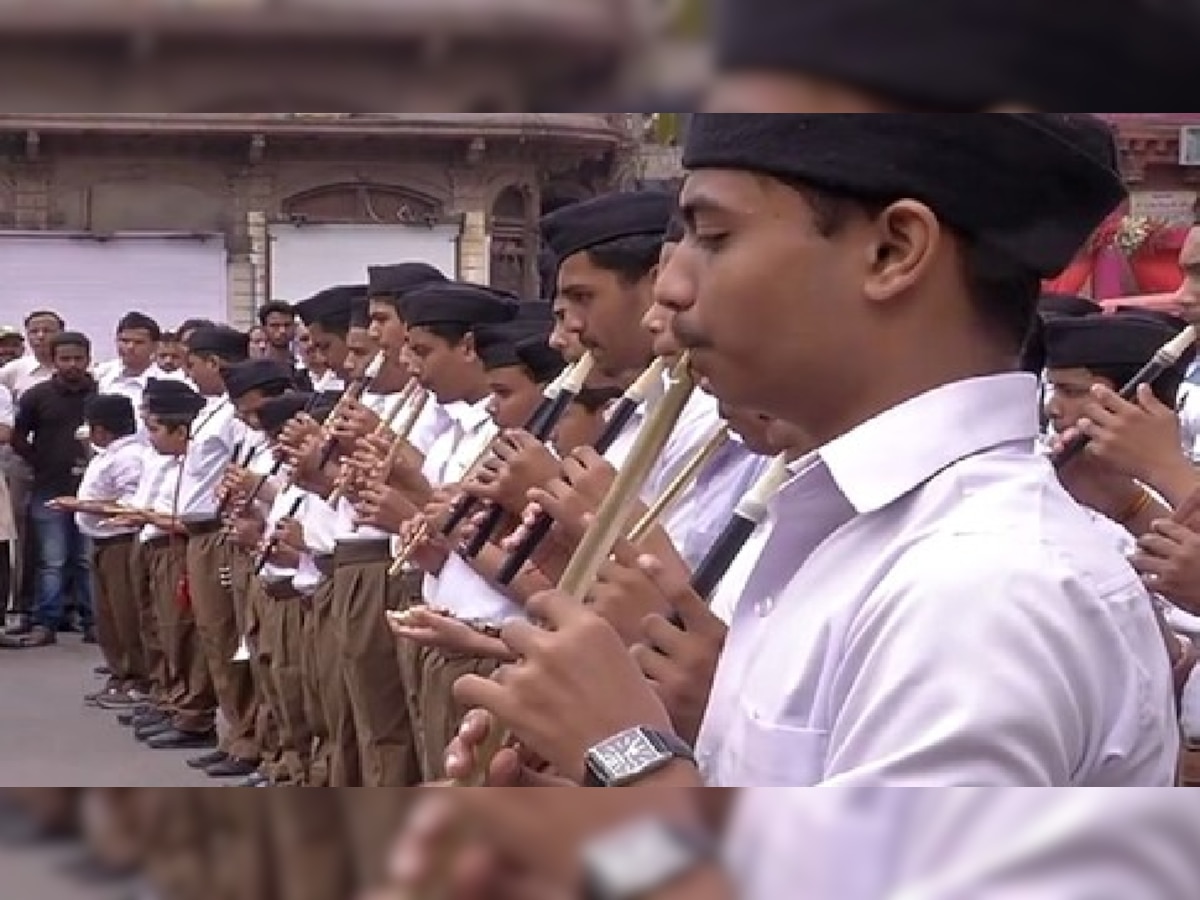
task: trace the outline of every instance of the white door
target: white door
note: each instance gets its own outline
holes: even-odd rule
[[[35,310],[52,310],[63,316],[70,330],[82,332],[91,338],[97,363],[115,358],[115,327],[127,312],[138,311],[152,316],[164,330],[172,330],[188,318],[205,318],[224,323],[229,317],[226,249],[221,235],[172,237],[126,235],[100,240],[93,237],[45,233],[0,233],[0,324],[20,326],[27,314]]]
[[[457,247],[460,231],[455,226],[429,227],[394,225],[276,225],[271,228],[271,298],[295,303],[329,287],[340,285],[366,284],[368,267],[414,261],[426,262],[453,278],[457,272]]]

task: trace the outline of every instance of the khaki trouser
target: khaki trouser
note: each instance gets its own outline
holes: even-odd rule
[[[354,717],[343,670],[344,660],[334,618],[336,579],[332,579],[319,589],[314,598],[310,625],[315,656],[317,684],[327,737],[317,752],[313,769],[314,784],[335,787],[361,786],[362,782],[360,759]]]
[[[258,632],[256,646],[263,668],[262,695],[264,705],[269,707],[276,726],[279,745],[279,758],[273,775],[277,779],[296,784],[306,784],[312,749],[313,732],[308,723],[302,665],[303,619],[302,601],[290,588],[290,584],[269,589],[260,584],[251,591],[250,602],[258,611]]]
[[[399,608],[405,598],[399,581],[388,577],[391,562],[390,543],[385,541],[338,546],[333,615],[343,657],[343,671],[357,735],[363,787],[407,787],[421,784],[420,765],[416,755],[413,725],[408,709],[407,692],[397,659],[395,641],[387,625],[385,612]]]
[[[138,792],[145,838],[145,870],[148,878],[164,900],[218,900],[218,892],[214,890],[215,872],[220,866],[212,851],[212,829],[208,813],[208,794],[227,792],[217,789],[146,789]]]
[[[347,834],[350,840],[358,890],[362,892],[370,892],[382,887],[386,881],[389,856],[393,845],[418,794],[415,788],[398,789],[346,790],[338,792],[342,801]]]
[[[150,694],[155,705],[166,712],[177,698],[171,697],[172,683],[159,625],[159,617],[157,605],[157,591],[151,571],[150,552],[143,543],[137,543],[132,551],[131,594],[137,613],[137,620],[143,658],[150,683]]]
[[[219,532],[193,537],[188,541],[187,565],[197,630],[202,651],[220,708],[228,727],[221,749],[237,759],[257,762],[260,752],[255,740],[255,696],[251,670],[244,664],[233,662],[242,636],[236,611],[233,592],[222,584],[222,571],[230,567],[231,559]]]
[[[169,711],[173,714],[173,723],[178,730],[191,733],[209,732],[215,725],[216,698],[209,671],[200,644],[193,609],[180,601],[179,587],[185,568],[187,549],[185,541],[176,539],[145,545],[145,557],[149,564],[160,636],[167,662]]]
[[[329,762],[331,754],[331,732],[325,709],[321,662],[320,618],[317,611],[318,597],[323,590],[330,599],[326,601],[327,606],[331,600],[332,585],[326,585],[319,589],[317,595],[302,600],[301,664],[306,722],[311,733],[311,742],[307,775],[305,785],[311,787],[323,787],[329,784]]]
[[[279,900],[351,900],[354,896],[354,869],[341,795],[352,792],[314,791],[293,788],[279,788],[260,796],[269,804],[273,826],[274,852]]]
[[[140,631],[140,617],[134,582],[135,535],[121,538],[94,541],[93,573],[96,622],[99,644],[107,666],[112,670],[111,682],[123,688],[145,690],[149,687],[150,675]]]
[[[491,677],[499,666],[496,661],[448,654],[436,648],[426,648],[423,654],[423,667],[420,694],[420,725],[425,738],[426,757],[423,763],[428,781],[445,780],[445,751],[458,733],[464,718],[471,711],[454,700],[453,688],[458,679],[467,675],[476,675],[486,678]]]

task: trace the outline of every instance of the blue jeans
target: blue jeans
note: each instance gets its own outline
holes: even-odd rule
[[[94,624],[91,548],[91,541],[80,532],[72,513],[47,508],[46,503],[55,497],[35,492],[31,505],[32,538],[35,543],[37,560],[36,579],[36,596],[33,620],[35,625],[56,631],[64,619],[68,587],[78,601],[81,623],[86,627]]]

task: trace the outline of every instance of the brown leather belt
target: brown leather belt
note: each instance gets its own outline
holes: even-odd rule
[[[313,557],[313,565],[324,577],[329,578],[333,576],[336,569],[335,559],[333,555],[324,555]]]
[[[185,522],[184,527],[189,537],[202,537],[212,535],[218,533],[222,530],[223,526],[222,522],[218,519],[196,522]]]
[[[392,561],[391,548],[391,542],[387,540],[373,540],[357,542],[342,542],[337,545],[334,556],[335,564],[338,568],[354,565],[366,565]]]
[[[130,534],[107,537],[99,537],[91,539],[93,546],[98,549],[123,545],[129,545],[133,543],[138,535],[135,532]]]
[[[276,601],[290,601],[300,599],[300,595],[296,590],[291,579],[287,579],[280,581],[262,581],[261,585],[264,592],[269,599]]]

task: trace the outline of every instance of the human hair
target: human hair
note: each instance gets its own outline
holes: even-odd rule
[[[258,312],[258,320],[260,325],[265,327],[270,316],[275,315],[285,315],[294,320],[296,313],[294,308],[291,304],[284,301],[273,301],[264,305]]]
[[[117,335],[123,332],[139,330],[147,332],[153,341],[157,342],[162,339],[162,329],[154,319],[143,313],[134,311],[127,314],[119,321],[117,328]]]
[[[28,314],[23,323],[26,328],[36,319],[43,318],[51,318],[56,321],[60,329],[66,329],[66,323],[62,316],[53,311],[47,310],[38,310]]]
[[[117,438],[126,437],[137,432],[137,424],[132,403],[121,404],[122,408],[118,410],[110,409],[107,413],[97,414],[96,408],[102,399],[112,402],[111,396],[93,395],[85,405],[85,421],[91,426],[96,426],[104,428]]]
[[[189,319],[182,323],[177,330],[180,340],[185,340],[190,333],[203,328],[210,328],[217,327],[217,324],[210,320],[197,318],[193,319]]]
[[[473,330],[472,326],[464,323],[435,323],[419,326],[434,336],[453,346],[459,346]]]
[[[593,247],[586,251],[592,264],[601,269],[615,274],[624,285],[632,286],[649,276],[660,263],[664,241],[662,234],[623,237]]]
[[[56,353],[59,348],[68,346],[81,348],[90,355],[92,346],[90,341],[84,334],[77,332],[66,332],[64,331],[53,337],[50,344],[52,353]]]
[[[964,248],[963,271],[969,298],[981,323],[1016,354],[1024,348],[1032,333],[1042,292],[1042,280],[1036,272],[1013,260],[1001,251],[983,242],[959,233]],[[899,198],[861,197],[820,188],[783,177],[783,182],[803,196],[813,210],[815,226],[821,237],[836,238],[858,215],[874,219]]]
[[[166,344],[173,344],[181,342],[181,335],[177,332],[172,331],[162,332],[160,340],[161,343]]]
[[[620,398],[623,393],[618,387],[594,387],[584,389],[577,394],[573,402],[582,407],[590,414],[595,414],[599,412],[610,403]]]

